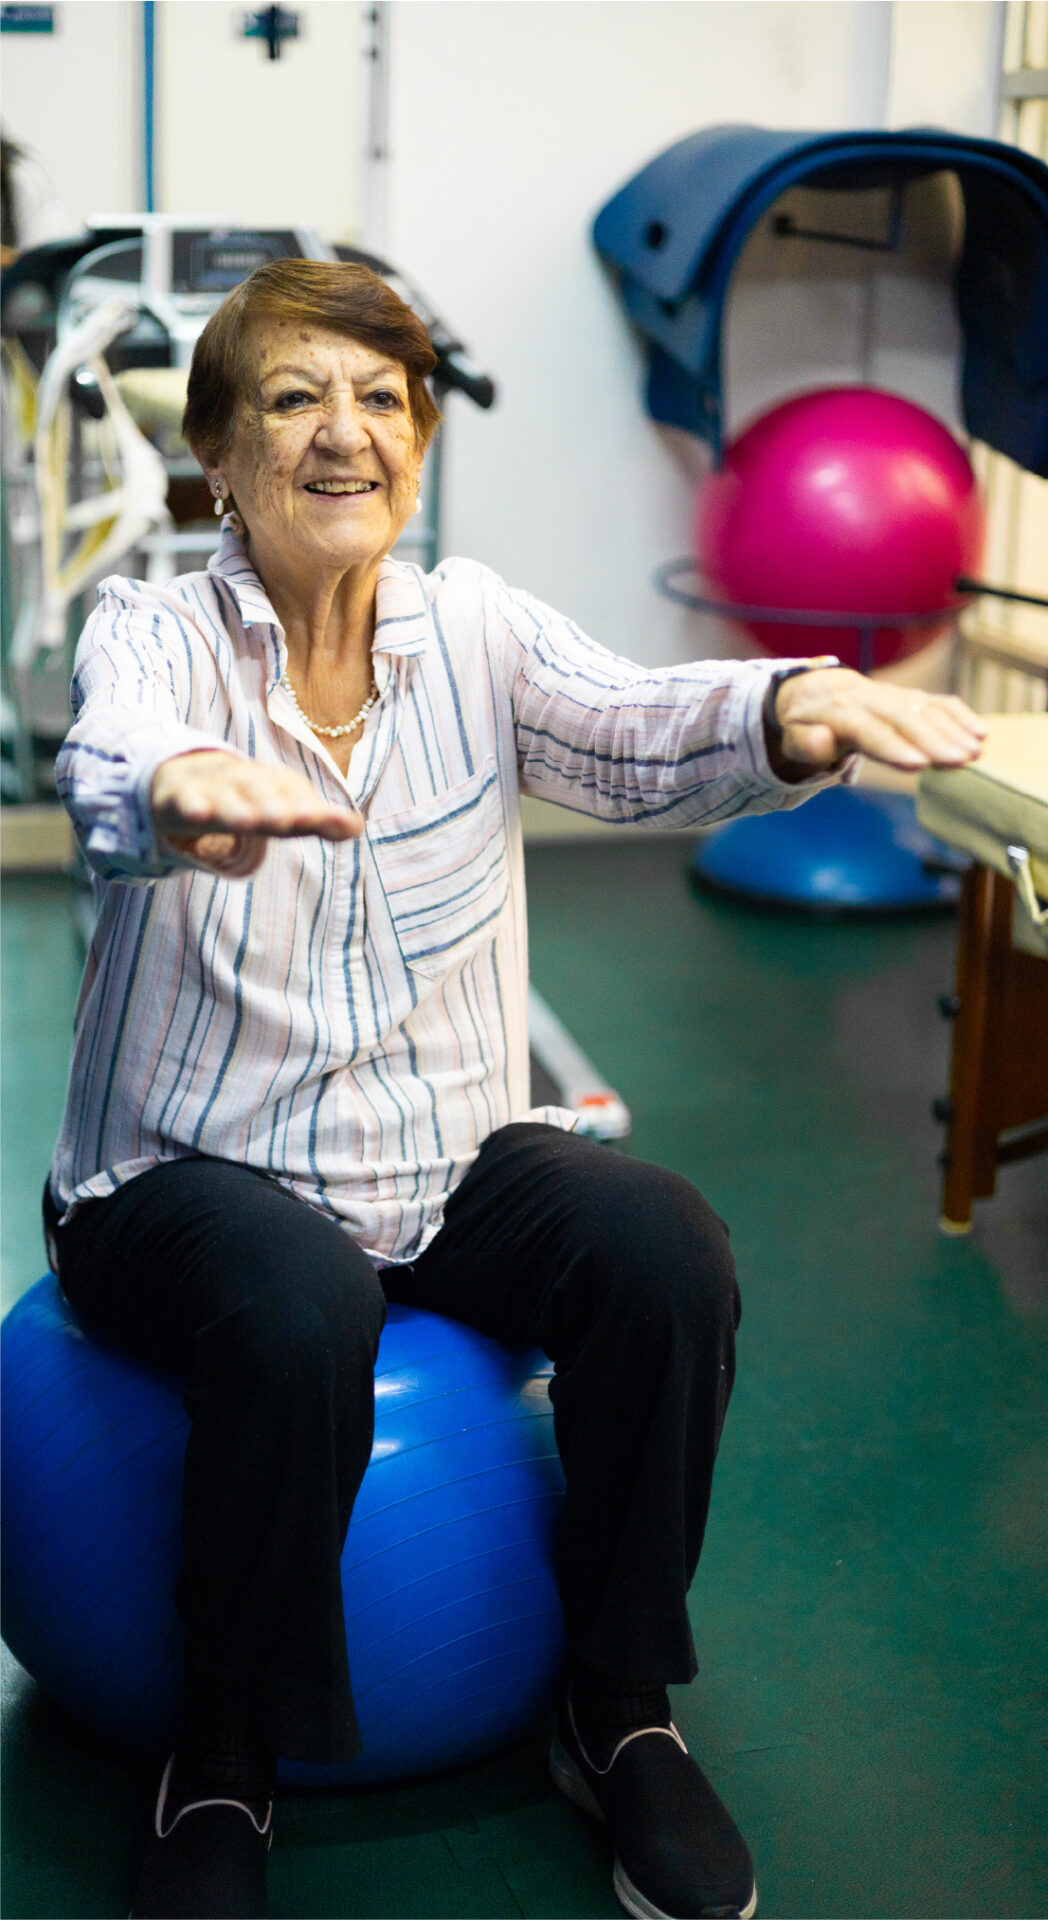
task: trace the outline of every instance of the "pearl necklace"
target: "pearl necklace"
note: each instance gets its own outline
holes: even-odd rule
[[[339,738],[353,732],[366,718],[378,698],[378,689],[373,679],[369,696],[351,721],[340,726],[324,726],[315,722],[305,713],[300,704],[285,668],[280,677],[280,684],[289,696],[296,711],[310,729],[317,734],[327,738]]]

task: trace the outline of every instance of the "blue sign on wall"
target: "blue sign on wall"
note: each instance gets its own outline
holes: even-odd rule
[[[16,4],[5,4],[0,7],[0,33],[23,33],[52,34],[55,27],[55,8],[50,5]]]

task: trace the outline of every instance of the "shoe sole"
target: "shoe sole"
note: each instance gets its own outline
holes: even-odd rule
[[[568,1799],[606,1825],[606,1817],[576,1764],[565,1748],[558,1733],[552,1739],[550,1753],[550,1772],[554,1783]],[[675,1920],[651,1903],[634,1885],[616,1856],[613,1878],[615,1892],[625,1911],[637,1920]],[[740,1911],[740,1920],[751,1920],[757,1909],[757,1890],[754,1884],[749,1901]]]

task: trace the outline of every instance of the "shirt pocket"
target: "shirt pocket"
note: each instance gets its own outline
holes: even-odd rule
[[[492,755],[475,775],[419,806],[368,824],[368,841],[404,959],[413,971],[433,979],[444,976],[476,947],[492,936],[508,895],[508,865],[498,766]]]

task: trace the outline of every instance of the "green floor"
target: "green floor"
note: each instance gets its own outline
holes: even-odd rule
[[[951,985],[953,928],[949,920],[825,926],[697,899],[686,886],[684,843],[536,847],[529,856],[535,982],[633,1108],[632,1152],[670,1164],[697,1181],[731,1224],[744,1297],[737,1389],[726,1428],[705,1555],[692,1597],[701,1676],[675,1703],[679,1723],[752,1843],[764,1916],[1046,1916],[1048,1906],[1045,1786],[1048,1562],[1048,1162],[1008,1168],[969,1240],[943,1239],[936,1230],[938,1133],[928,1103],[944,1086],[947,1039],[934,996]],[[432,1782],[354,1794],[283,1795],[273,1859],[273,1912],[282,1916],[615,1916],[603,1833],[553,1793],[538,1741]],[[5,1705],[4,1915],[27,1918],[124,1914],[150,1784],[137,1766],[71,1725],[14,1668]],[[61,1103],[77,948],[62,883],[22,879],[5,885],[3,1283],[8,1302],[41,1271],[36,1197]]]

